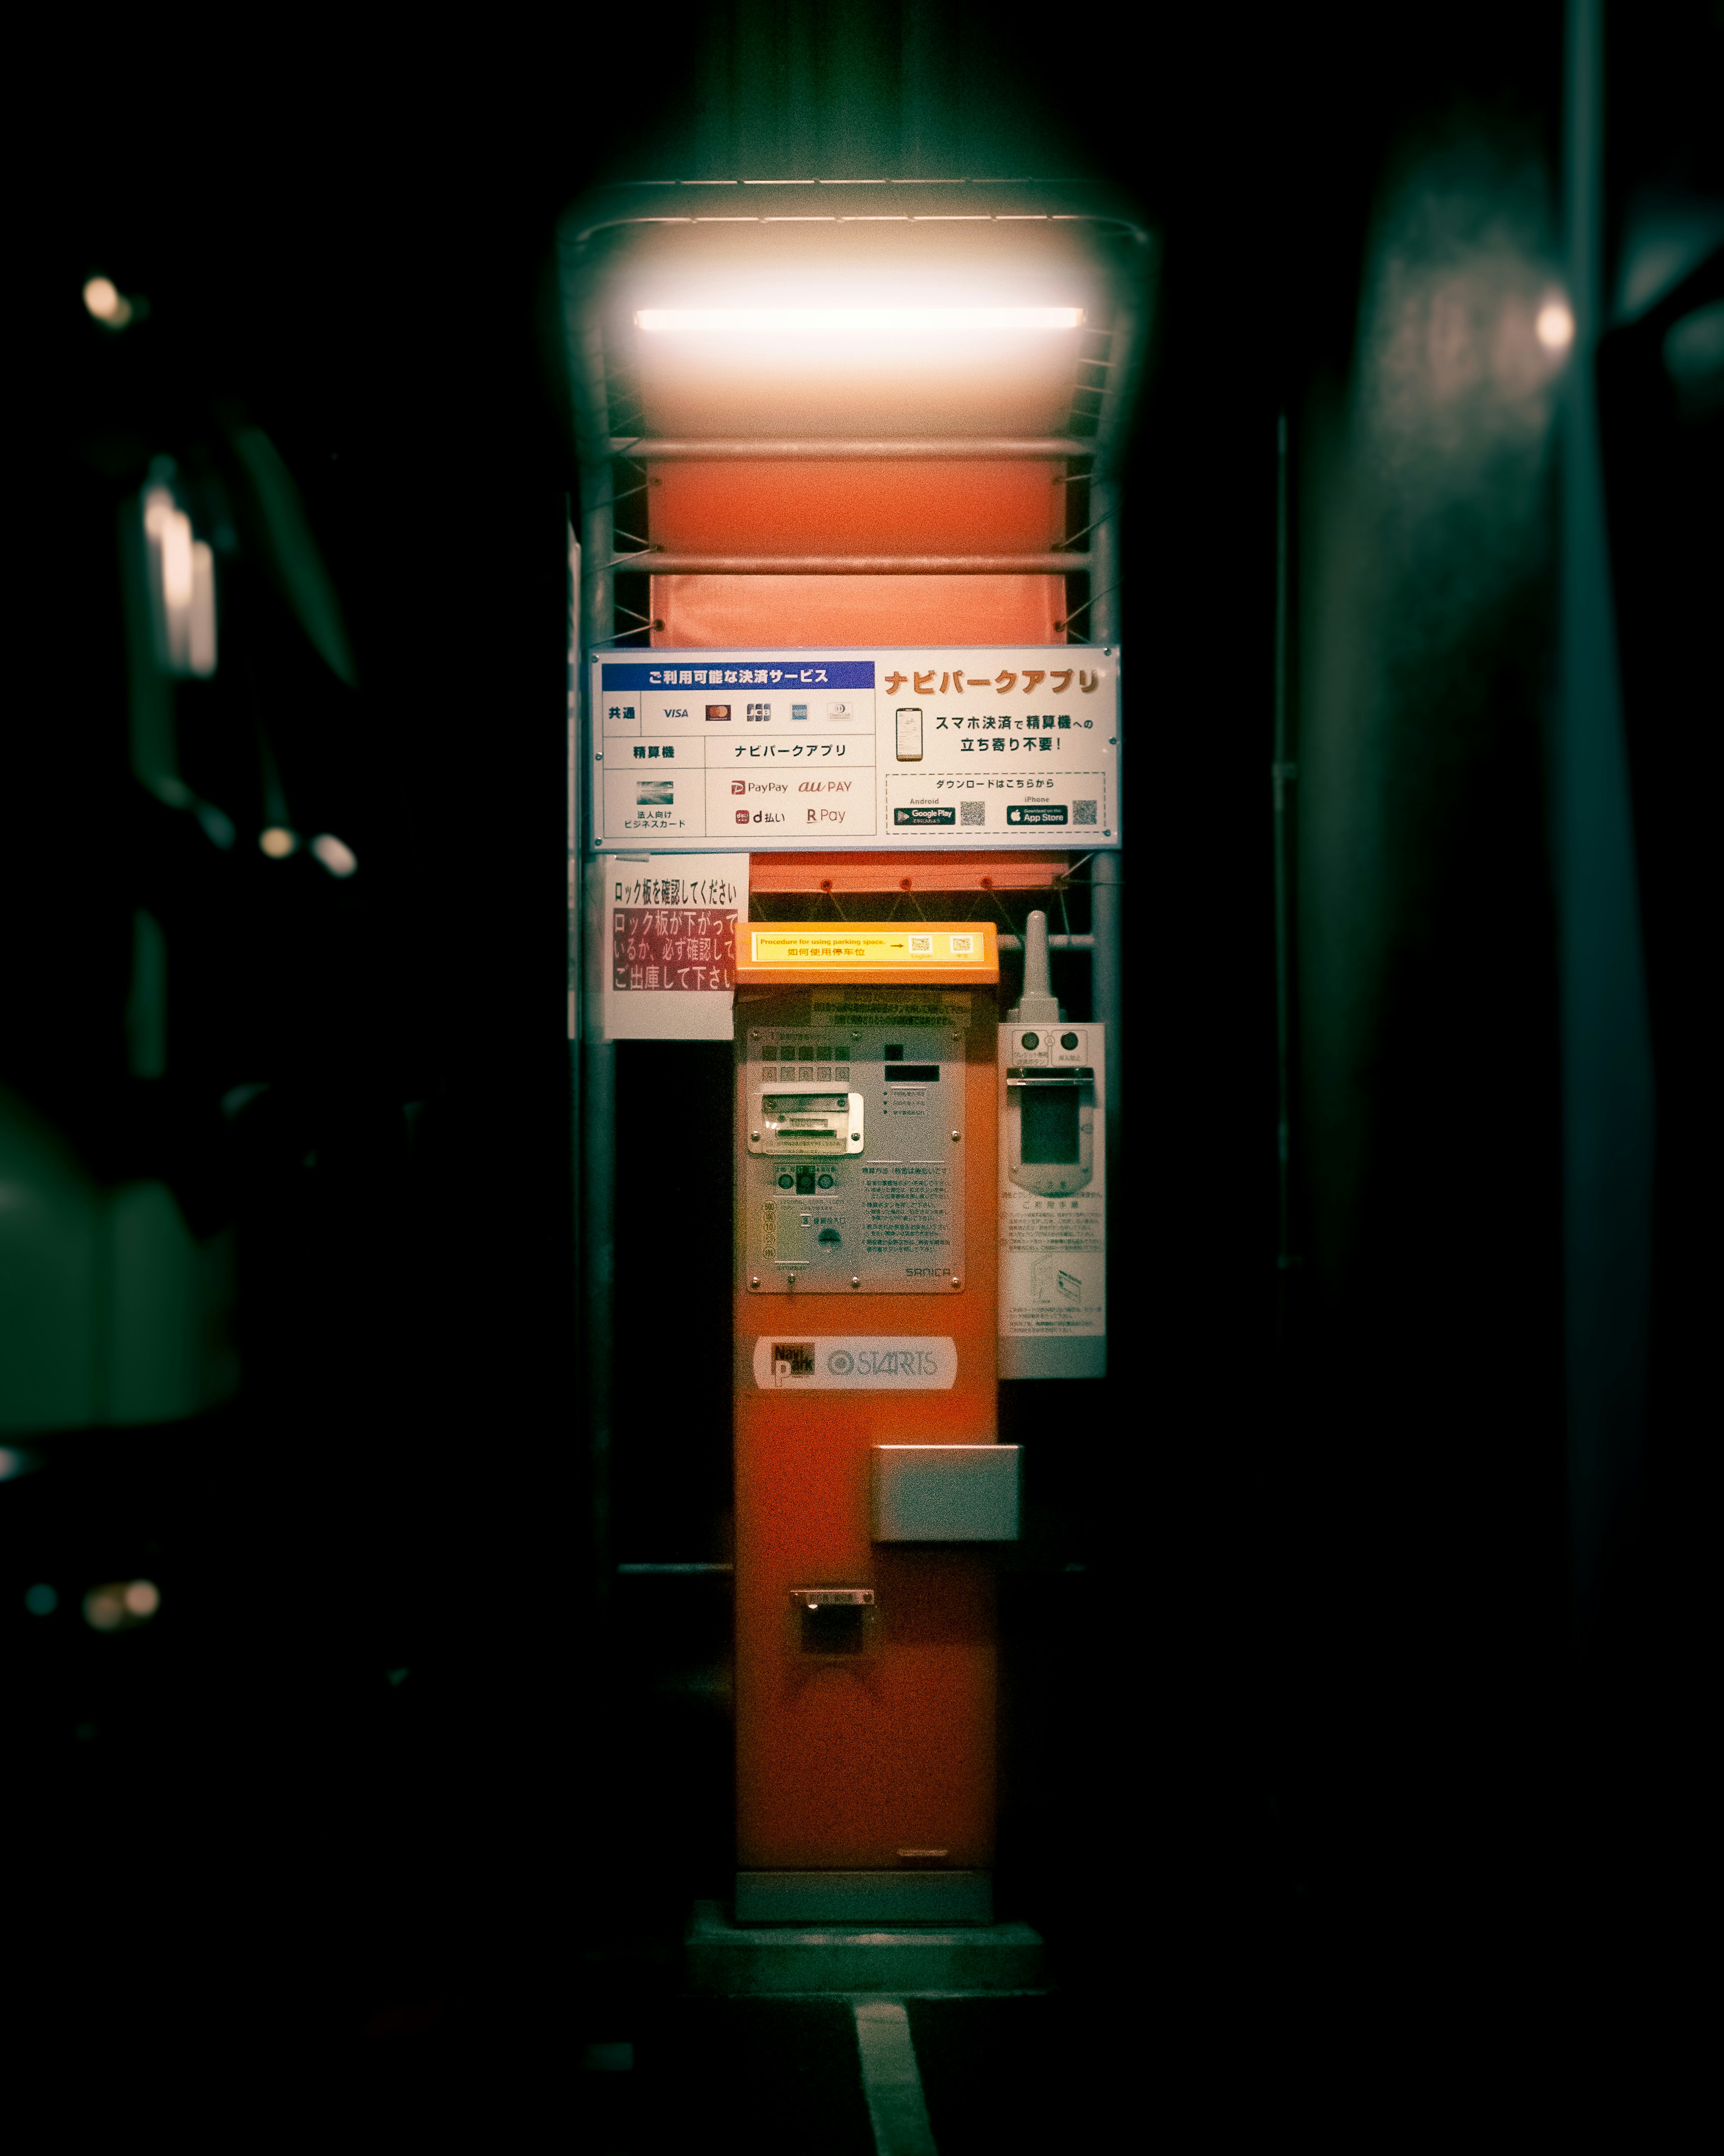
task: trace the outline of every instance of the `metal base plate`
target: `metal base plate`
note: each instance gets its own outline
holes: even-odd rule
[[[739,1926],[728,1921],[717,1902],[697,1902],[685,1941],[687,1973],[691,1990],[711,1996],[808,1994],[983,1994],[1035,1990],[1043,1983],[1043,1942],[1034,1928],[1022,1922],[903,1930],[870,1927]]]
[[[993,1916],[991,1873],[977,1870],[930,1870],[926,1871],[739,1871],[736,1876],[735,1915],[737,1924],[837,1923],[894,1923],[988,1924]]]

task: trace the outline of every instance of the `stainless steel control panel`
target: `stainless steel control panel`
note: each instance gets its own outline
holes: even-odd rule
[[[965,1064],[962,1028],[931,1012],[925,1019],[859,1023],[853,1016],[748,1028],[741,1045],[747,1061],[742,1095],[748,1118],[738,1157],[746,1286],[751,1292],[952,1294],[964,1286]]]

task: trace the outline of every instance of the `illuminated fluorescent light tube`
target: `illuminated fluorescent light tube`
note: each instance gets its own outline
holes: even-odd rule
[[[1066,331],[1078,328],[1084,319],[1081,308],[1035,306],[909,306],[706,308],[641,309],[634,312],[635,325],[648,332],[849,335],[884,332],[921,334],[984,330]]]

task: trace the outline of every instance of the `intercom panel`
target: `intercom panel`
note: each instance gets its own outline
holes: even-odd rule
[[[1097,1024],[1020,1021],[999,1028],[1000,1375],[1006,1378],[1101,1376],[1106,1369],[1106,1294],[1105,1029]]]

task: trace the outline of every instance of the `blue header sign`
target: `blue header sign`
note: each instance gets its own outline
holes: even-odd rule
[[[877,673],[874,661],[837,660],[813,661],[799,657],[777,663],[725,664],[602,662],[601,691],[699,687],[849,688],[873,690]]]

